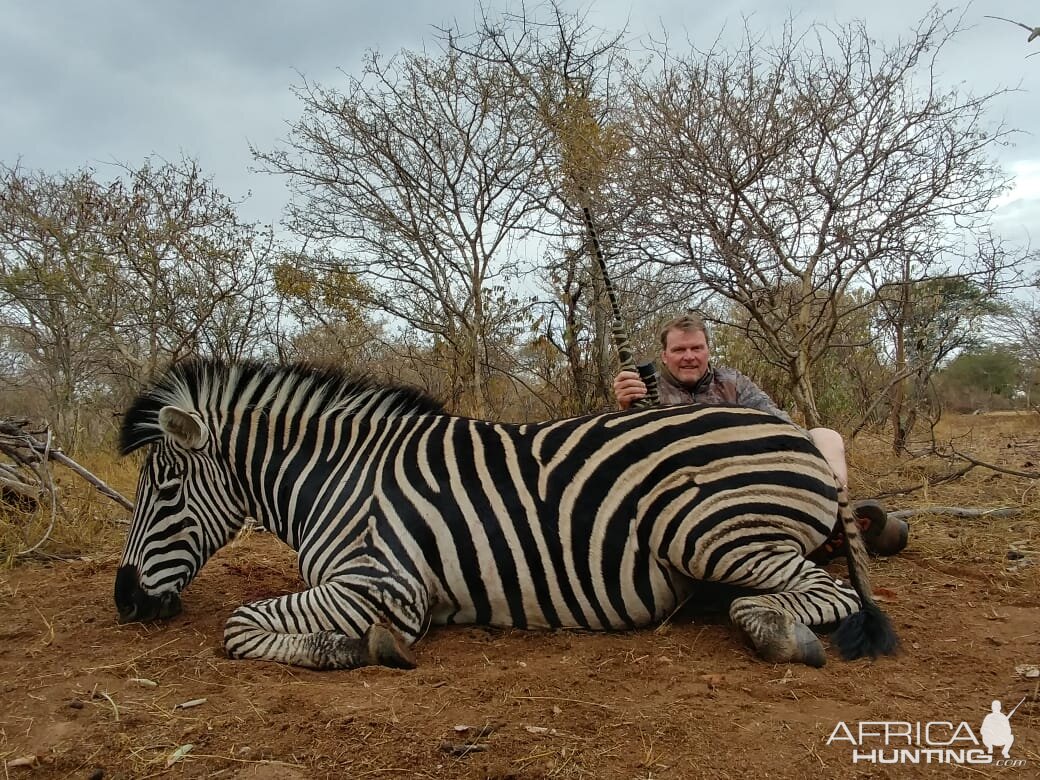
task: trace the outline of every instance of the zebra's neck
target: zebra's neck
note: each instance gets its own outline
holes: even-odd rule
[[[374,493],[381,464],[366,453],[391,450],[404,432],[416,429],[412,422],[396,417],[370,417],[339,409],[300,419],[256,409],[238,424],[251,433],[228,453],[233,477],[239,481],[251,514],[268,530],[295,549],[318,527],[336,517],[362,517]],[[345,539],[350,533],[349,528],[344,528]]]

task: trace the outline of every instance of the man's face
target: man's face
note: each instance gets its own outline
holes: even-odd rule
[[[674,329],[667,333],[664,350],[661,355],[662,362],[676,379],[683,384],[693,384],[700,380],[708,370],[709,354],[706,336],[702,331],[690,332]]]

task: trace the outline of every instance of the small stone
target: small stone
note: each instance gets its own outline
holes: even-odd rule
[[[69,702],[68,705],[70,708],[78,710],[84,708],[84,702],[78,699],[74,699]]]

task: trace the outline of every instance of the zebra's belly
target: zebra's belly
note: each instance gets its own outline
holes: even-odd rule
[[[669,569],[656,564],[628,577],[605,575],[583,581],[582,587],[572,587],[576,583],[558,582],[557,588],[535,588],[533,583],[503,583],[498,592],[486,591],[487,599],[479,607],[474,599],[458,595],[469,593],[462,587],[451,596],[441,593],[431,606],[430,619],[433,624],[474,624],[532,629],[573,628],[595,630],[620,630],[656,624],[673,612],[689,591],[689,579]]]

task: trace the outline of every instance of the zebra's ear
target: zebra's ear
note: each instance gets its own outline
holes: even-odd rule
[[[191,413],[174,406],[166,406],[160,409],[158,416],[159,426],[163,433],[173,438],[175,442],[188,449],[199,449],[205,445],[209,437],[209,431],[197,414]]]

